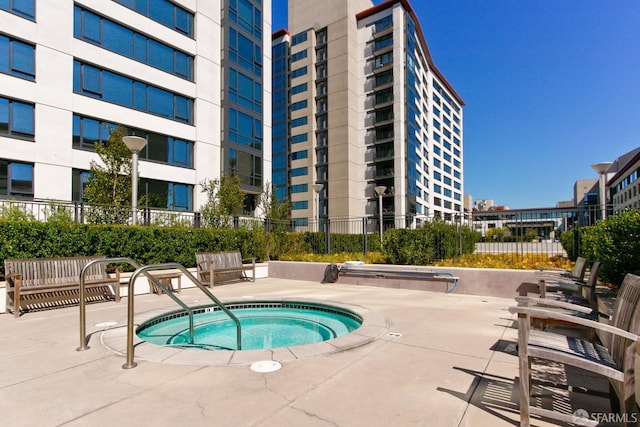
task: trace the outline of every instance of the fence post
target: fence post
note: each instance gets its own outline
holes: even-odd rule
[[[149,208],[147,207],[143,209],[143,223],[145,226],[149,226],[151,221],[151,212]]]
[[[368,242],[366,226],[367,226],[367,221],[366,217],[362,217],[362,228],[363,248],[363,253],[366,257],[368,254]]]
[[[201,213],[199,212],[194,212],[194,218],[193,216],[194,224],[194,228],[200,228],[201,226]]]
[[[326,217],[325,224],[325,246],[326,254],[329,255],[331,254],[331,250],[330,225],[330,219]]]
[[[239,217],[237,216],[233,216],[233,228],[236,229],[240,228],[239,225]]]
[[[78,202],[74,202],[74,223],[78,224],[80,214],[79,209]]]

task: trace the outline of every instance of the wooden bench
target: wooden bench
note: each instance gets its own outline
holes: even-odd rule
[[[403,268],[379,268],[369,265],[350,264],[346,263],[338,268],[338,276],[350,276],[371,277],[383,279],[391,279],[398,278],[408,280],[412,279],[430,281],[439,281],[447,283],[445,292],[450,293],[454,291],[457,286],[459,278],[449,272],[435,271],[430,271],[417,269]]]
[[[21,311],[50,308],[75,304],[79,303],[79,286],[80,274],[84,266],[101,257],[68,257],[59,258],[6,259],[4,263],[5,267],[6,291],[6,313],[13,312],[14,317],[19,317]],[[90,267],[85,276],[85,293],[86,301],[111,300],[120,301],[120,273],[116,270],[115,277],[110,277],[107,273],[105,263],[97,263]]]
[[[203,284],[212,287],[217,283],[235,280],[248,280],[255,281],[255,258],[250,258],[242,259],[240,252],[228,251],[230,252],[202,252],[196,253],[196,258],[198,277]],[[247,271],[252,271],[251,277],[247,276]],[[242,263],[247,260],[249,263]]]

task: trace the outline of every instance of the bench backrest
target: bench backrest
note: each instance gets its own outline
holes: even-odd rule
[[[578,257],[576,260],[573,271],[571,273],[572,277],[580,281],[583,281],[586,272],[587,264],[587,260],[583,257]]]
[[[21,275],[21,287],[52,285],[70,283],[78,283],[81,271],[86,264],[101,257],[68,257],[66,258],[43,258],[21,259],[6,259],[4,263],[5,265],[5,276],[10,280],[12,275]],[[85,276],[86,280],[107,278],[106,265],[101,262],[90,267]]]
[[[196,261],[199,268],[208,269],[208,264],[213,261],[214,269],[225,268],[242,267],[242,262],[241,253],[236,251],[231,251],[227,252],[211,252],[203,253],[205,252],[196,253]]]
[[[595,261],[590,269],[590,273],[589,278],[586,284],[582,289],[584,289],[583,295],[591,307],[592,308],[597,309],[597,301],[596,288],[599,275],[599,271],[602,264],[598,261]]]
[[[613,326],[630,332],[637,335],[640,333],[640,276],[627,274],[617,295],[612,315],[613,321]],[[624,360],[626,348],[631,344],[629,340],[614,334],[611,339],[611,346],[610,351],[611,355],[618,366],[625,366]]]

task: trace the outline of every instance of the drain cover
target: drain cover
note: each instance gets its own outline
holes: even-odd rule
[[[108,321],[106,322],[98,323],[93,326],[97,327],[109,327],[117,325],[119,323],[116,321]]]
[[[279,362],[273,361],[258,361],[251,364],[250,369],[255,372],[264,373],[273,372],[279,370],[283,366]]]

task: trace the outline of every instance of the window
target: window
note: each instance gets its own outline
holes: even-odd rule
[[[393,72],[392,70],[388,70],[383,72],[382,72],[375,75],[375,87],[391,83],[393,82]]]
[[[16,100],[0,97],[0,135],[18,138],[33,139],[35,135],[35,107],[33,104],[21,102]]]
[[[85,202],[88,200],[84,193],[87,181],[90,175],[90,172],[77,169],[73,168],[72,171],[72,201],[81,202]]]
[[[16,15],[30,20],[35,21],[35,0],[0,0],[0,9],[4,10]]]
[[[299,184],[297,185],[292,185],[291,188],[291,193],[299,193],[308,192],[308,184]]]
[[[93,13],[78,6],[74,6],[74,37],[102,47],[106,49],[188,80],[193,82],[193,57],[169,46]]]
[[[23,78],[30,80],[35,80],[35,46],[0,34],[0,72]]]
[[[193,99],[105,70],[100,69],[90,65],[82,63],[76,60],[74,64],[74,93],[88,96],[141,111],[165,117],[182,123],[193,124]]]
[[[260,9],[252,5],[250,1],[246,0],[229,0],[229,15],[232,21],[238,24],[243,29],[249,33],[253,33],[254,37],[261,38],[262,28],[262,13]]]
[[[296,111],[302,109],[307,108],[308,104],[308,102],[306,99],[298,102],[296,102],[291,104],[291,111]]]
[[[376,57],[375,58],[374,66],[374,69],[377,69],[393,63],[393,52],[388,52]]]
[[[307,40],[307,32],[302,32],[304,33],[299,33],[295,35],[291,38],[291,46],[294,46],[298,44]]]
[[[294,78],[307,74],[307,66],[305,66],[294,70],[292,70],[291,75],[292,78]]]
[[[379,32],[391,27],[392,27],[393,23],[393,19],[391,14],[379,20],[374,23],[374,30],[375,32]]]
[[[292,63],[305,58],[307,57],[307,50],[304,50],[291,55],[291,61]]]
[[[255,187],[262,187],[262,158],[238,150],[232,149],[229,152],[229,166],[232,174],[238,175],[242,184]]]
[[[308,201],[296,201],[291,204],[291,209],[294,210],[308,209]]]
[[[294,144],[298,143],[305,142],[308,140],[308,134],[306,133],[302,133],[304,134],[294,135],[291,138],[291,143]]]
[[[389,34],[375,40],[374,51],[380,50],[393,45],[393,34]]]
[[[293,168],[291,171],[291,176],[294,177],[299,176],[303,176],[308,175],[308,168],[306,167],[302,167],[298,168]]]
[[[116,2],[137,12],[161,24],[190,37],[193,37],[193,13],[181,7],[176,5],[168,0],[115,0]]]
[[[126,134],[140,136],[147,139],[148,143],[140,154],[140,159],[187,168],[193,168],[193,152],[194,142],[170,136],[134,128],[126,127],[122,130]],[[73,119],[73,148],[89,150],[95,150],[95,144],[103,144],[109,139],[110,131],[117,129],[118,125],[100,120],[74,114]]]
[[[259,119],[233,108],[229,108],[229,130],[228,134],[230,142],[261,150],[263,141],[262,134],[262,121]]]
[[[33,164],[27,163],[16,162],[8,160],[0,159],[0,195],[8,196],[27,197],[32,198],[34,193],[33,170]]]
[[[305,159],[308,158],[308,150],[301,150],[303,151],[299,151],[291,153],[291,160]]]
[[[193,185],[189,184],[177,183],[165,181],[148,179],[144,178],[140,180],[140,196],[144,196],[146,202],[145,207],[154,208],[165,208],[174,210],[189,211],[193,210]]]
[[[242,67],[258,76],[262,76],[262,50],[260,45],[254,44],[252,40],[237,31],[233,28],[230,28],[229,47],[229,56],[232,62],[239,64]]]
[[[229,96],[230,100],[246,108],[254,111],[258,113],[262,113],[262,87],[261,83],[242,73],[233,69],[229,69]]]
[[[291,126],[292,128],[302,126],[307,124],[308,123],[308,119],[305,115],[304,117],[297,118],[292,120],[291,122]]]
[[[306,92],[308,88],[308,84],[306,83],[304,83],[299,85],[291,87],[291,93],[292,95],[304,92],[305,90]]]

